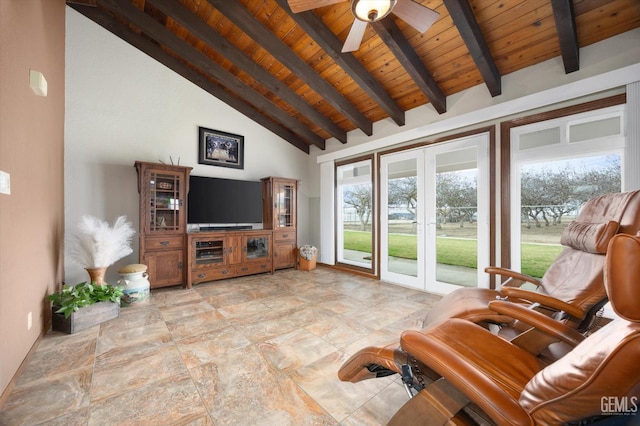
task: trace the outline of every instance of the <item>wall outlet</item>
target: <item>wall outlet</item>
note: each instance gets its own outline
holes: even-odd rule
[[[29,312],[27,316],[27,325],[29,331],[31,329],[33,324],[32,323],[32,312]]]

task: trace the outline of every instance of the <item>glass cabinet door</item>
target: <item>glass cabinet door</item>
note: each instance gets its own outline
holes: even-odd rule
[[[254,237],[244,237],[244,252],[247,260],[265,259],[269,257],[269,240],[268,236],[258,236]]]
[[[225,256],[225,250],[224,240],[195,240],[195,247],[194,266],[211,265],[222,265],[225,261],[224,254]]]
[[[183,184],[181,174],[164,171],[156,171],[152,170],[148,172],[149,186],[149,212],[148,232],[160,232],[181,231],[184,229],[183,198]]]
[[[275,221],[276,228],[290,228],[296,226],[295,219],[295,189],[293,184],[285,183],[276,183],[275,200]]]

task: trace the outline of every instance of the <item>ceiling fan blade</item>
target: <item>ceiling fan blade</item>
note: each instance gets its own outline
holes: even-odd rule
[[[427,32],[426,31],[438,18],[440,14],[426,7],[411,0],[397,0],[397,2],[392,10],[392,13],[399,17],[414,28],[421,33]]]
[[[287,0],[288,3],[293,13],[297,13],[306,11],[321,7],[330,5],[346,1],[347,0]]]
[[[354,19],[352,26],[342,49],[342,53],[350,52],[358,50],[361,44],[367,26],[367,22],[358,19]]]

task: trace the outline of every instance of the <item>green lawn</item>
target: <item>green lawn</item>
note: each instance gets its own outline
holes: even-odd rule
[[[474,268],[477,263],[477,241],[472,239],[437,238],[436,242],[437,250],[437,263]],[[535,277],[541,277],[552,262],[559,254],[562,249],[560,245],[522,244],[522,272]],[[390,256],[411,259],[416,259],[416,236],[404,234],[389,234]],[[370,232],[350,231],[344,231],[344,241],[345,249],[371,253],[371,236]]]

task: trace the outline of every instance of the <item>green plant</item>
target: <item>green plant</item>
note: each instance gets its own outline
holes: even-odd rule
[[[60,313],[64,314],[65,318],[69,318],[73,312],[77,311],[82,307],[90,306],[95,303],[108,301],[116,303],[120,303],[120,298],[123,294],[123,288],[118,286],[104,285],[99,285],[95,282],[91,283],[83,282],[73,286],[63,285],[62,289],[58,292],[47,296],[48,300],[52,301],[55,309],[55,313]]]

